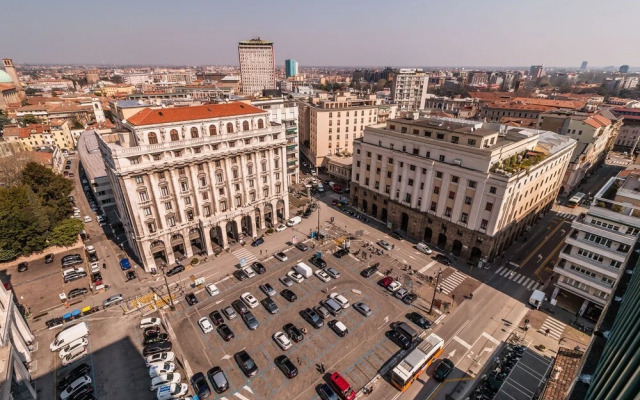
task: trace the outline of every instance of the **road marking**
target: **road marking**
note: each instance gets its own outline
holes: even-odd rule
[[[506,268],[498,275],[503,276],[507,275],[506,274],[510,272],[511,271],[507,268]]]
[[[500,341],[492,337],[492,336],[485,332],[483,332],[481,336],[485,337],[486,338],[492,342],[496,345],[500,345],[501,343]]]
[[[526,264],[533,255],[537,253],[540,249],[555,232],[563,225],[564,221],[562,221],[547,235],[546,235],[544,240],[540,242],[540,243],[520,264],[522,266]]]
[[[502,272],[502,271],[506,269],[506,266],[505,268],[504,266],[499,268],[493,273],[498,274]]]
[[[380,329],[386,325],[388,324],[389,318],[387,315],[384,319],[384,323],[377,329]]]
[[[235,396],[242,400],[248,400],[250,399],[244,396],[239,393],[235,392],[237,393],[234,393],[234,397]]]
[[[457,336],[454,336],[453,339],[455,340],[469,350],[472,346]]]
[[[519,284],[526,278],[523,274],[522,277],[515,283]]]
[[[526,286],[525,287],[529,284],[531,280],[530,278],[526,278],[526,279],[523,283],[522,281],[522,286]]]
[[[456,350],[457,349],[454,349],[448,354],[448,358],[453,358],[454,354],[455,356]]]
[[[243,385],[243,389],[244,389],[253,394],[253,392],[251,388],[249,386],[245,385],[244,387]]]
[[[428,264],[422,268],[417,272],[421,273],[425,273],[428,270],[434,265],[438,262],[435,259]]]

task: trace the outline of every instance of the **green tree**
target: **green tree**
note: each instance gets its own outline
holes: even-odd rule
[[[3,130],[4,125],[10,124],[11,122],[7,115],[6,114],[3,110],[0,110],[0,131]]]
[[[41,205],[37,195],[25,184],[8,188],[0,188],[0,248],[2,252],[0,256],[5,260],[10,260],[22,254],[27,254],[43,250],[46,246],[46,240],[50,224],[46,211]]]
[[[83,124],[78,120],[74,118],[72,122],[71,129],[84,129],[84,124]]]
[[[25,115],[19,119],[19,121],[22,125],[33,124],[37,124],[41,122],[40,118],[37,117],[32,114],[27,114]]]
[[[22,183],[30,187],[33,192],[38,196],[49,217],[52,226],[56,225],[67,216],[70,206],[68,201],[68,197],[73,188],[72,182],[57,174],[48,168],[33,162],[29,162],[22,172]]]
[[[69,246],[75,243],[81,230],[83,229],[84,225],[79,219],[68,218],[63,220],[53,229],[49,238],[49,245],[54,246]]]

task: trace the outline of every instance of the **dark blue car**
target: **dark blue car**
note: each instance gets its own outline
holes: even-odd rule
[[[191,381],[195,394],[201,399],[207,398],[211,395],[211,391],[205,376],[202,372],[198,372],[192,376]]]
[[[264,239],[261,237],[259,238],[258,238],[252,242],[251,246],[256,247],[264,243]]]
[[[130,261],[126,258],[120,260],[120,264],[121,268],[123,271],[128,270],[132,267],[131,266]]]

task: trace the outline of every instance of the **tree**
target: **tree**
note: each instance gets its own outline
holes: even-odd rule
[[[37,124],[41,122],[40,118],[37,117],[32,114],[27,114],[25,115],[19,119],[19,122],[23,125],[33,124]]]
[[[45,210],[41,205],[38,198],[28,186],[20,185],[7,188],[0,188],[0,245],[2,261],[10,260],[20,255],[41,251],[45,248],[48,231],[51,226]]]
[[[4,125],[10,124],[11,122],[7,115],[6,114],[3,110],[0,110],[0,131],[3,130]]]
[[[42,205],[46,210],[52,226],[56,225],[68,215],[70,205],[68,201],[68,197],[71,192],[73,185],[71,181],[55,173],[48,168],[33,162],[29,162],[22,172],[22,183],[30,187],[40,200]]]
[[[53,229],[49,238],[49,245],[54,246],[71,246],[77,241],[78,235],[85,225],[79,219],[68,218],[63,220]]]
[[[71,130],[72,129],[84,129],[84,124],[83,124],[78,120],[74,118],[72,122]]]

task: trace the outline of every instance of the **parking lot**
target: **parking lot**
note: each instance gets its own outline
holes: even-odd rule
[[[197,293],[199,303],[191,307],[182,301],[175,312],[168,319],[179,341],[186,362],[193,373],[206,371],[215,366],[223,368],[231,384],[230,390],[222,394],[228,398],[233,395],[240,399],[316,398],[315,388],[332,372],[339,371],[356,391],[371,380],[388,360],[398,353],[405,353],[384,336],[391,323],[398,320],[406,321],[405,315],[416,308],[403,303],[375,284],[382,275],[376,274],[367,279],[358,274],[367,265],[350,255],[337,259],[330,254],[336,246],[329,242],[323,256],[329,266],[338,270],[341,276],[326,283],[313,276],[289,288],[299,297],[291,304],[279,294],[273,297],[280,311],[272,316],[261,304],[251,310],[261,325],[254,331],[250,331],[239,317],[226,322],[236,337],[226,343],[216,331],[204,334],[198,325],[198,320],[212,312],[228,306],[244,292],[251,292],[259,301],[266,297],[258,287],[268,281],[278,293],[286,287],[277,279],[283,276],[299,261],[312,265],[307,260],[316,252],[310,248],[306,253],[292,247],[286,251],[288,259],[285,263],[272,258],[262,261],[268,272],[240,283],[232,277],[217,283],[220,294],[211,298],[204,290]],[[336,318],[345,324],[349,332],[345,337],[339,337],[326,324],[335,317],[325,318],[323,327],[315,329],[301,317],[300,313],[304,308],[316,306],[332,292],[343,294],[351,304],[360,301],[372,308],[372,314],[366,318],[350,306]],[[299,328],[306,328],[307,333],[302,341],[283,352],[272,338],[274,333],[282,330],[286,323],[292,323]],[[249,379],[245,377],[233,359],[233,354],[244,349],[251,355],[259,369],[259,373]],[[300,371],[297,377],[288,380],[274,365],[274,359],[281,354],[287,355]],[[322,375],[316,368],[323,363],[326,373]]]

